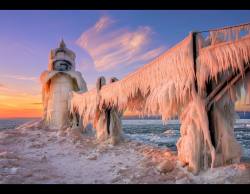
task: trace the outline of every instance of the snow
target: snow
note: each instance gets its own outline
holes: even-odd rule
[[[77,136],[70,130],[63,136],[58,136],[58,130],[46,129],[39,128],[39,121],[32,121],[17,128],[5,130],[0,132],[0,183],[35,183],[46,184],[65,183],[69,184],[74,183],[109,183],[113,184],[126,183],[140,183],[138,184],[150,183],[250,183],[250,165],[246,163],[221,167],[206,171],[201,171],[199,175],[195,176],[179,165],[177,159],[176,153],[172,152],[167,149],[161,149],[130,141],[125,140],[114,147],[108,143],[98,144],[92,134],[87,132]]]

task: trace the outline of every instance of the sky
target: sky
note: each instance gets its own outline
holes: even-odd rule
[[[152,60],[187,36],[192,31],[198,31],[243,23],[250,22],[250,11],[237,10],[231,11],[224,10],[208,11],[201,11],[195,10],[183,11],[157,10],[153,11],[145,10],[129,10],[117,11],[113,10],[63,11],[6,11],[1,10],[0,16],[0,118],[21,117],[38,117],[42,115],[41,92],[41,87],[39,79],[41,72],[47,69],[49,52],[52,48],[57,48],[60,41],[63,38],[68,48],[74,51],[76,55],[76,69],[81,72],[87,84],[89,89],[93,88],[98,77],[102,75],[107,79],[114,76],[120,79]],[[248,110],[250,106],[238,102],[240,109]]]

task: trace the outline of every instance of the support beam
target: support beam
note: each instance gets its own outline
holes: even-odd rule
[[[212,144],[216,147],[215,134],[215,129],[213,123],[212,117],[213,113],[213,104],[222,98],[225,93],[229,90],[231,86],[235,84],[243,77],[242,73],[238,72],[238,74],[233,74],[230,76],[224,81],[220,83],[217,87],[213,89],[212,82],[210,79],[206,86],[207,90],[208,95],[209,94],[206,99],[206,108],[208,113],[209,127]],[[249,64],[245,66],[244,71],[244,75],[249,69]]]
[[[210,104],[208,103],[216,96],[218,92],[220,92],[222,88],[223,88],[227,85],[230,80],[232,80],[235,75],[234,74],[230,76],[227,78],[227,79],[222,82],[221,82],[216,86],[217,87],[208,91],[210,91],[209,94],[206,99],[206,104]],[[211,82],[211,80],[208,81]],[[210,83],[207,84],[210,85]]]
[[[237,83],[243,76],[242,73],[238,72],[240,73],[236,74],[235,74],[228,77],[223,83],[218,85],[210,94],[207,98],[206,100],[207,106],[206,106],[208,111],[210,110],[213,103],[216,102],[221,99],[226,92],[230,89],[230,87]],[[249,64],[245,65],[244,71],[243,73],[245,74],[250,70],[249,68]]]
[[[207,110],[209,125],[209,129],[211,140],[212,143],[214,147],[216,147],[215,134],[215,128],[213,120],[213,106],[212,108],[210,107],[211,108]],[[209,94],[213,92],[213,87],[212,80],[209,80],[207,84],[206,85],[206,90],[207,94]]]
[[[197,70],[196,65],[197,53],[196,38],[197,33],[196,32],[192,32],[193,46],[193,56],[194,70],[194,77],[195,81],[194,79],[195,85],[195,89],[197,93],[198,91],[198,86],[196,74],[196,68]]]
[[[196,38],[197,32],[192,32],[193,40],[193,53],[194,69],[195,89],[198,94],[198,84],[196,74],[196,68],[197,70],[196,66],[197,52]],[[210,135],[211,139],[211,141],[214,147],[215,147],[215,129],[213,125],[212,114],[212,110],[210,110],[206,113],[208,114],[209,128]],[[212,82],[209,82],[206,87],[207,89],[207,93],[211,93],[213,88],[212,87]]]
[[[107,108],[105,111],[106,116],[107,120],[107,132],[109,136],[110,134],[110,123],[111,119],[110,121],[111,117],[110,119],[111,115],[110,116],[111,112],[111,108]]]

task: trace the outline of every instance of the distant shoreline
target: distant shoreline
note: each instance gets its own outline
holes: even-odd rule
[[[11,117],[7,118],[0,118],[0,120],[12,120],[17,119],[15,120],[22,119],[28,119],[26,120],[33,119],[41,119],[41,117]]]
[[[131,120],[139,119],[144,120],[161,120],[161,116],[144,116],[144,117],[137,115],[130,116],[126,115],[128,116],[123,116],[122,119]],[[0,118],[0,120],[5,120],[22,119],[41,119],[41,117],[10,117],[8,118]],[[240,119],[250,119],[250,111],[236,111],[237,114],[240,114],[240,117],[245,117]],[[176,120],[179,118],[173,118],[170,120]]]

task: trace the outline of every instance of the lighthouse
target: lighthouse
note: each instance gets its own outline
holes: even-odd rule
[[[86,83],[82,76],[80,72],[76,71],[75,58],[76,58],[75,53],[71,50],[67,48],[65,42],[62,40],[60,43],[58,48],[51,50],[49,58],[48,69],[41,73],[40,79],[42,86],[43,117],[43,121],[45,126],[52,129],[61,129],[61,128],[78,126],[82,124],[79,117],[75,115],[70,114],[69,108],[70,102],[70,96],[72,91],[82,93],[87,91]]]

